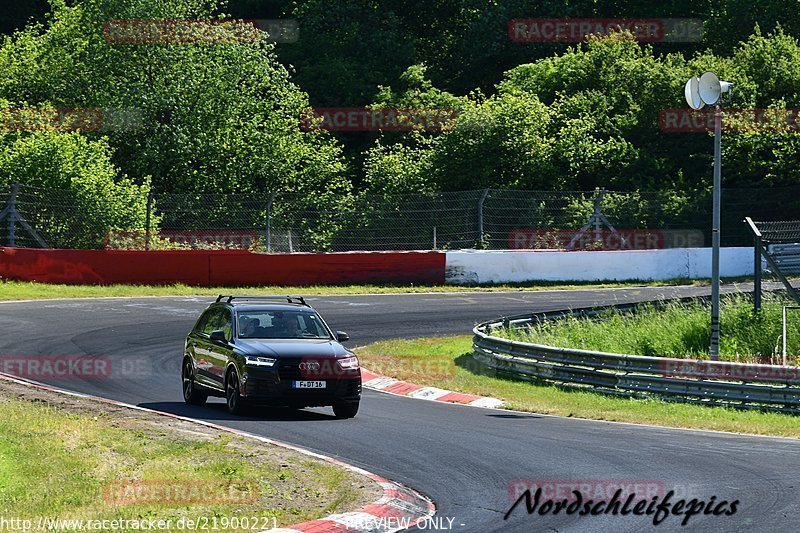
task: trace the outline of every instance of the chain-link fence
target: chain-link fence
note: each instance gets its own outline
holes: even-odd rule
[[[14,184],[0,189],[0,201],[5,203],[0,220],[0,243],[19,247],[143,249],[247,249],[258,253],[373,250],[451,249],[472,248],[495,249],[636,249],[706,246],[710,244],[711,194],[705,191],[692,194],[664,192],[482,190],[428,194],[330,196],[289,193],[228,194],[168,194],[136,199],[142,208],[130,209],[121,217],[118,210],[98,202],[92,191],[54,190]],[[723,246],[752,245],[752,238],[743,221],[747,215],[760,220],[800,219],[800,187],[780,189],[727,189],[723,191]]]

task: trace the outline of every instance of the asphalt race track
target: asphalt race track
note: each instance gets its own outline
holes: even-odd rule
[[[800,443],[788,440],[666,429],[486,410],[397,397],[366,390],[359,415],[354,420],[336,421],[328,408],[301,411],[273,410],[235,419],[226,413],[222,400],[212,399],[206,407],[189,407],[182,402],[179,370],[184,336],[210,298],[155,298],[44,301],[0,304],[0,356],[92,354],[110,357],[114,371],[108,379],[49,380],[52,385],[232,426],[328,454],[410,486],[433,498],[441,518],[452,518],[455,532],[528,531],[797,531],[800,521],[797,485],[800,481]],[[690,287],[532,292],[310,297],[333,328],[349,332],[354,346],[381,339],[467,333],[475,322],[508,314],[702,294],[709,289]],[[509,486],[516,480],[594,480],[656,482],[682,496],[741,502],[734,516],[699,515],[682,528],[678,517],[669,517],[655,529],[651,517],[527,515],[521,505],[507,522],[502,517],[511,505]]]

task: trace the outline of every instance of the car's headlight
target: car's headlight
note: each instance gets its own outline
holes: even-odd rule
[[[246,364],[252,366],[273,367],[277,360],[274,358],[269,358],[265,357],[245,355]]]
[[[359,362],[356,356],[346,357],[347,358],[338,359],[338,363],[343,369],[348,370],[359,369]]]

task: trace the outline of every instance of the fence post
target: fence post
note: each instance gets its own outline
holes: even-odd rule
[[[151,233],[151,216],[153,195],[152,194],[152,187],[148,192],[146,208],[146,218],[145,241],[145,251],[149,251],[150,247]]]
[[[437,227],[435,226],[433,226],[433,250],[436,250],[437,248]]]
[[[8,201],[7,211],[8,225],[8,247],[15,247],[15,240],[16,208],[16,200],[19,188],[19,183],[15,182],[12,187],[12,191]]]
[[[787,306],[783,306],[782,311],[782,365],[785,366],[787,365],[787,341],[786,337],[787,333]]]
[[[487,196],[490,191],[487,187],[483,192],[478,204],[478,243],[481,248],[486,248],[487,244],[484,238],[484,218],[483,213],[484,203]]]
[[[602,204],[606,191],[605,189],[598,189],[596,195],[594,203],[593,220],[594,218],[594,241],[599,243],[602,239],[601,233],[602,209]]]
[[[762,279],[761,258],[763,242],[762,235],[760,231],[751,217],[746,217],[744,221],[748,226],[754,238],[754,313],[758,313],[761,309],[762,293]]]
[[[267,204],[266,217],[267,217],[266,224],[266,249],[267,253],[271,253],[271,219],[272,209],[276,193],[271,193]]]

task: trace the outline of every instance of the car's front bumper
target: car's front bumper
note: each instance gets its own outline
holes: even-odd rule
[[[334,379],[320,379],[283,377],[276,371],[257,370],[245,372],[242,379],[242,396],[252,402],[280,405],[326,406],[338,401],[359,401],[361,393],[361,380],[360,371],[353,371]],[[295,381],[321,381],[325,383],[325,388],[304,389],[293,387]]]

